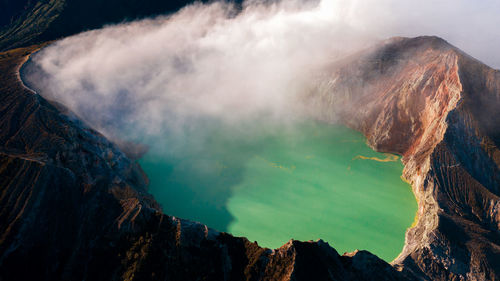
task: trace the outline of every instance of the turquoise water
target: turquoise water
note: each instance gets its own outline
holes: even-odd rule
[[[396,257],[403,248],[405,231],[412,224],[417,209],[417,205],[410,186],[400,179],[403,167],[397,156],[375,152],[366,145],[364,137],[360,133],[339,125],[331,125],[314,122],[304,122],[297,124],[266,124],[258,122],[234,126],[208,122],[184,131],[181,136],[174,134],[155,142],[150,151],[139,162],[150,178],[150,191],[160,203],[167,214],[201,222],[215,229],[246,237],[262,246],[273,248],[279,247],[292,238],[300,240],[315,240],[320,238],[328,242],[340,252],[367,249],[389,262]]]

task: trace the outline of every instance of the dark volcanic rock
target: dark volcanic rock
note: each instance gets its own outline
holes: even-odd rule
[[[0,96],[0,249],[0,280],[401,280],[410,278],[366,251],[341,256],[326,243],[291,241],[276,250],[265,249],[245,239],[214,231],[203,225],[164,215],[154,200],[146,191],[147,180],[139,166],[98,133],[69,118],[38,95],[23,87],[19,77],[19,67],[37,47],[32,47],[0,53]]]

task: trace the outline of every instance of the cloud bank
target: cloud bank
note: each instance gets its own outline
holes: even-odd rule
[[[182,131],[196,120],[215,119],[236,123],[263,115],[279,120],[289,120],[301,114],[295,102],[298,95],[312,87],[314,72],[323,65],[341,56],[367,46],[376,40],[397,36],[437,35],[492,66],[500,66],[500,16],[500,2],[491,0],[477,1],[456,0],[424,1],[369,0],[363,1],[323,0],[311,2],[285,1],[268,4],[258,1],[246,1],[241,10],[230,4],[218,2],[207,5],[193,4],[172,15],[111,26],[73,36],[57,42],[34,56],[30,68],[37,71],[28,71],[26,76],[29,84],[47,98],[61,102],[105,135],[114,136],[118,131],[137,136],[159,135],[172,130]]]

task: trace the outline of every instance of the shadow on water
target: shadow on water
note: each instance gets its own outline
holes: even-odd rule
[[[220,231],[227,231],[234,218],[227,209],[228,201],[232,195],[234,187],[240,185],[243,180],[247,162],[254,156],[259,153],[260,149],[247,131],[230,128],[214,120],[200,121],[189,129],[183,128],[180,133],[171,131],[169,135],[163,137],[163,145],[153,144],[149,151],[139,162],[150,180],[149,192],[153,194],[167,214],[200,222]],[[226,132],[231,129],[231,133]]]
[[[238,160],[232,159],[226,162],[217,161],[209,157],[178,159],[169,159],[172,161],[162,161],[154,156],[147,155],[139,162],[147,173],[151,183],[149,190],[160,203],[165,213],[179,217],[201,222],[220,231],[228,231],[228,227],[233,218],[227,209],[227,202],[231,196],[233,187],[242,181],[243,168],[241,164],[245,159]],[[230,171],[225,167],[231,166]]]

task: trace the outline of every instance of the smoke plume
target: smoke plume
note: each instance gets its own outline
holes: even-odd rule
[[[297,96],[311,88],[316,70],[339,57],[365,47],[377,40],[395,36],[438,35],[489,64],[495,66],[500,64],[499,3],[493,0],[476,2],[463,0],[421,1],[372,0],[362,1],[322,0],[313,2],[297,1],[268,2],[248,1],[240,9],[229,3],[216,2],[206,5],[197,3],[186,7],[176,14],[106,27],[76,35],[57,42],[46,48],[34,57],[26,75],[27,82],[47,98],[61,102],[99,131],[109,136],[124,134],[135,136],[157,135],[174,130],[181,132],[192,125],[195,120],[214,119],[233,124],[260,116],[276,120],[288,120],[299,117],[301,112],[297,104]]]

